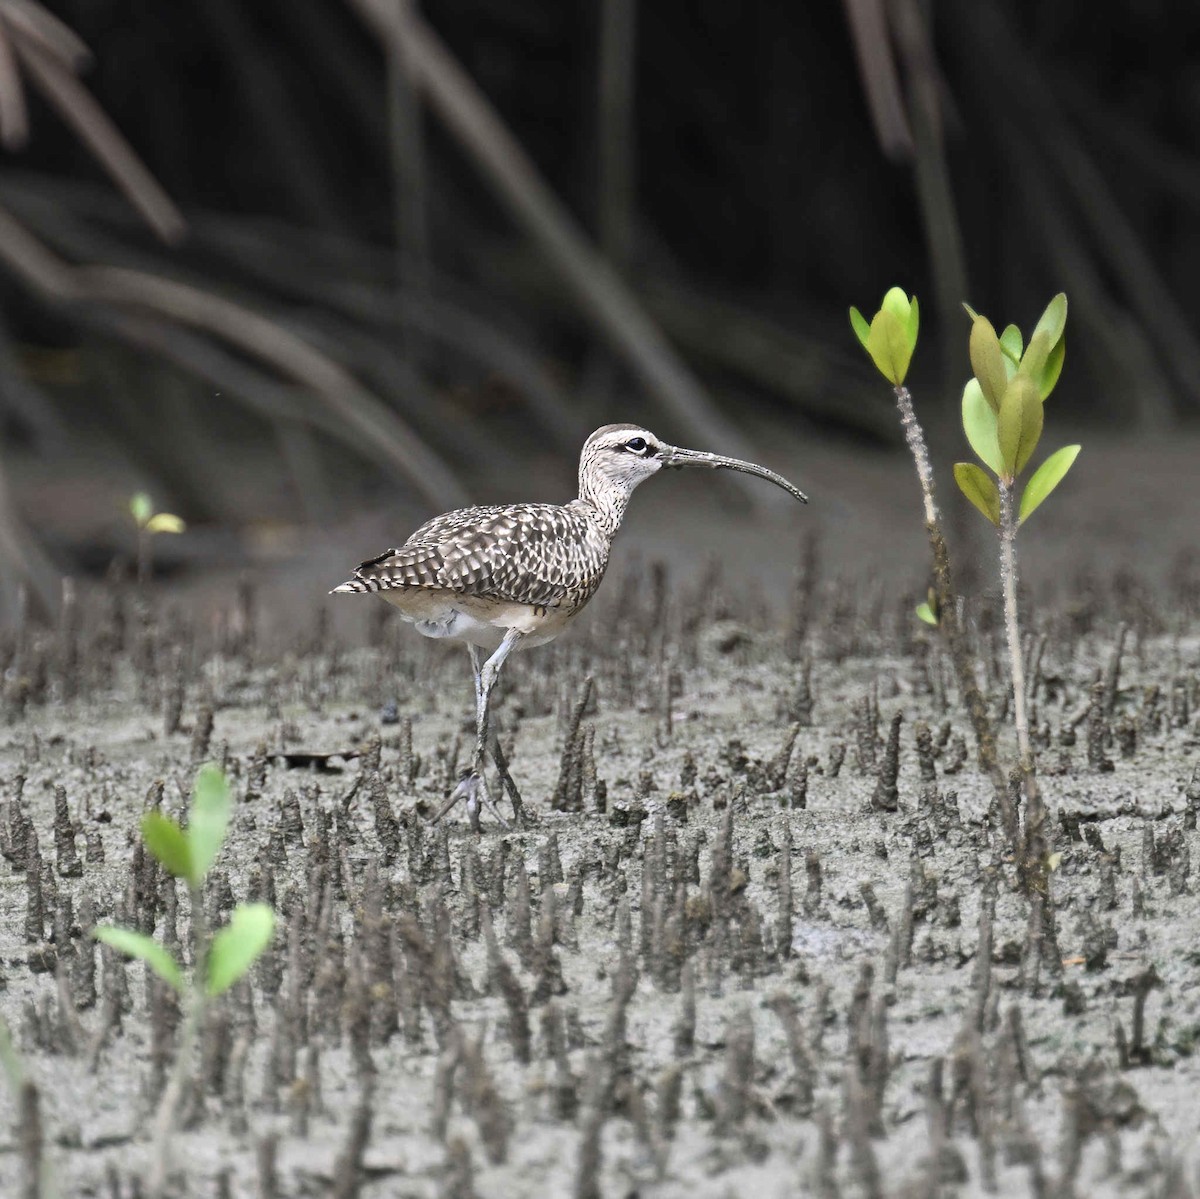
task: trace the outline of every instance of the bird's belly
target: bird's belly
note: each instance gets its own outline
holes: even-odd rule
[[[525,634],[518,648],[527,648],[545,644],[556,637],[565,629],[579,609],[544,607],[420,588],[396,588],[378,594],[399,610],[401,617],[425,637],[458,640],[487,649],[496,649],[508,630],[515,628]]]

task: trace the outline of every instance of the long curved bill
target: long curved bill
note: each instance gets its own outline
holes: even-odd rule
[[[713,469],[727,469],[749,474],[768,480],[789,493],[800,502],[808,503],[806,495],[780,475],[762,466],[749,462],[700,451],[696,451],[677,447],[664,447],[664,466],[671,468],[699,467]]]

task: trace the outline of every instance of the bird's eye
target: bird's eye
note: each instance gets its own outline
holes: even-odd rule
[[[643,453],[647,448],[647,443],[643,437],[635,437],[626,442],[626,448],[631,451],[637,453]]]

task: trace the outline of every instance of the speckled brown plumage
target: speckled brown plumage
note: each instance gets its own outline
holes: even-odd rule
[[[595,507],[579,499],[567,505],[529,504],[472,507],[437,516],[416,530],[404,545],[361,564],[341,590],[375,592],[401,588],[428,588],[469,596],[540,607],[563,607],[574,612],[592,598],[604,575],[612,538]]]

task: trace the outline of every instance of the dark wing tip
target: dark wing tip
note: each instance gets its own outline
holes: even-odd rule
[[[393,548],[385,551],[376,557],[362,562],[356,567],[354,572],[357,577],[364,571],[381,563],[399,552]]]

